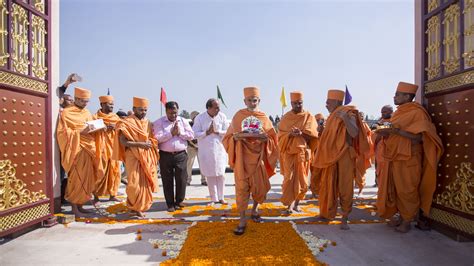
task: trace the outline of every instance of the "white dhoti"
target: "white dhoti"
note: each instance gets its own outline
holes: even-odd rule
[[[224,179],[225,170],[227,165],[227,154],[222,143],[222,139],[226,132],[229,125],[226,116],[220,112],[214,117],[212,117],[206,112],[197,115],[194,121],[193,130],[198,141],[198,156],[201,174],[207,177],[208,186],[211,199],[211,201],[216,202],[220,200],[224,200],[223,196],[225,180]],[[206,132],[210,127],[212,122],[214,126],[214,133],[207,135]]]
[[[207,180],[210,197],[212,202],[217,202],[223,200],[224,200],[224,193],[225,181],[224,176],[214,176],[212,177],[207,177]]]

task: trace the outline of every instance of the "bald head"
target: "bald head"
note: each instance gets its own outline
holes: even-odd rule
[[[65,108],[74,104],[74,99],[71,95],[67,94],[64,94],[61,100],[61,102],[60,106],[63,108]]]
[[[390,105],[386,105],[382,107],[381,111],[381,115],[383,119],[390,119],[392,115],[393,111],[393,107]]]

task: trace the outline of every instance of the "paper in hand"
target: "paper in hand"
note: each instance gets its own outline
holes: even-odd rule
[[[90,129],[89,133],[90,133],[106,128],[106,124],[105,126],[103,119],[96,119],[98,120],[93,120],[86,122]]]

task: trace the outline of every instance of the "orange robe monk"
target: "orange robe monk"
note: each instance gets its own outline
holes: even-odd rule
[[[317,131],[316,120],[312,114],[307,111],[302,110],[302,94],[299,92],[291,92],[290,96],[293,109],[285,114],[282,118],[279,124],[278,139],[278,145],[280,156],[280,172],[284,178],[282,186],[282,196],[280,200],[285,206],[289,206],[288,211],[292,212],[291,208],[297,211],[297,205],[299,201],[304,199],[308,188],[308,184],[307,180],[309,172],[311,159],[313,153],[316,147],[310,144],[311,140],[314,144],[318,135]],[[295,206],[290,206],[295,203],[296,202]]]
[[[250,194],[253,200],[259,203],[263,203],[267,194],[271,187],[269,178],[275,174],[275,168],[278,157],[277,144],[277,136],[271,122],[264,112],[258,111],[251,112],[246,109],[240,109],[234,116],[227,132],[223,139],[223,143],[229,157],[229,165],[234,171],[236,191],[236,201],[238,210],[243,211],[247,210]],[[264,142],[255,139],[233,140],[233,134],[242,132],[241,124],[244,119],[253,115],[262,122],[263,131],[268,134],[268,141]]]
[[[270,188],[269,178],[275,174],[275,167],[278,159],[277,136],[272,124],[268,117],[262,112],[258,110],[258,105],[260,101],[260,93],[258,87],[246,87],[244,90],[244,102],[248,108],[240,110],[235,114],[223,140],[223,144],[228,154],[229,164],[234,171],[237,208],[240,214],[239,224],[233,233],[237,235],[242,235],[245,231],[247,223],[245,216],[250,196],[253,198],[253,205],[251,213],[252,220],[259,223],[262,219],[258,213],[258,204],[263,203]]]
[[[152,126],[151,122],[143,117],[139,118],[136,111],[137,108],[146,108],[148,105],[148,100],[142,98],[134,97],[134,114],[125,118],[116,125],[117,129],[117,134],[124,136],[127,141],[144,145],[148,142],[149,148],[144,148],[141,146],[131,145],[127,147],[116,137],[116,146],[120,147],[118,150],[118,154],[114,154],[114,157],[124,162],[127,174],[128,184],[126,189],[127,197],[127,205],[129,209],[140,214],[150,208],[153,202],[153,192],[157,192],[158,187],[157,180],[157,166],[159,158],[158,147],[158,142],[154,136],[152,130]]]
[[[379,135],[376,131],[373,131],[372,138],[372,140],[374,144],[374,156],[376,175],[376,184],[379,184],[379,179],[380,173],[385,166],[384,165],[386,162],[384,157],[385,143],[386,137],[383,137]],[[383,123],[389,123],[391,119],[384,119],[382,118],[379,122],[379,124],[383,125]]]
[[[85,107],[90,97],[90,92],[84,89],[75,88],[75,105],[65,108],[61,113],[57,128],[57,139],[61,153],[61,162],[63,167],[67,173],[68,181],[65,198],[73,205],[81,205],[87,202],[91,199],[91,194],[95,188],[95,183],[97,179],[98,159],[96,152],[95,134],[80,134],[87,127],[86,122],[93,120],[91,113]]]
[[[116,133],[114,127],[120,120],[119,116],[112,112],[106,113],[105,113],[100,110],[94,115],[94,119],[102,119],[108,128],[108,131],[101,131],[97,133],[98,137],[97,148],[101,153],[100,168],[99,166],[98,180],[96,184],[96,188],[94,194],[99,196],[102,195],[108,195],[112,198],[116,196],[119,188],[121,175],[120,166],[120,161],[114,160],[112,158],[115,143]],[[103,96],[99,97],[101,104],[108,103],[109,101],[113,102],[112,96]]]
[[[353,190],[354,182],[356,175],[356,158],[369,152],[369,145],[367,141],[367,134],[361,120],[357,109],[353,106],[342,106],[342,102],[344,97],[344,91],[336,90],[329,90],[327,103],[328,109],[331,113],[326,121],[326,125],[321,137],[314,164],[314,166],[321,169],[321,183],[319,197],[320,218],[332,219],[336,216],[338,205],[340,202],[343,218],[343,225],[342,229],[348,229],[347,224],[347,218],[352,209]],[[351,128],[357,132],[355,137],[350,136],[346,124],[341,116],[353,121],[357,124]],[[333,104],[335,100],[338,104]]]
[[[316,122],[319,124],[317,126],[318,136],[314,141],[314,151],[312,155],[312,162],[310,166],[311,173],[310,180],[310,188],[313,197],[317,197],[318,194],[319,196],[320,183],[321,169],[315,167],[313,161],[314,163],[316,153],[319,146],[320,140],[321,135],[324,129],[325,119],[323,115],[324,114],[319,113],[315,115]]]
[[[357,157],[356,164],[356,183],[359,189],[359,194],[361,193],[363,189],[366,184],[365,179],[366,170],[371,167],[371,159],[373,155],[374,151],[374,146],[372,138],[372,132],[370,128],[366,122],[362,120],[362,126],[363,126],[366,133],[367,142],[369,146],[369,148],[366,153],[362,154],[361,155]]]
[[[400,82],[394,100],[398,107],[391,118],[392,132],[385,141],[385,148],[383,153],[386,163],[380,173],[379,180],[379,189],[377,201],[377,211],[381,217],[389,218],[398,212],[406,226],[397,228],[398,231],[405,232],[409,231],[409,224],[415,217],[421,208],[424,215],[429,216],[432,199],[436,186],[436,175],[437,165],[443,151],[441,140],[436,134],[436,130],[426,110],[419,104],[410,100],[405,103],[400,103],[400,98],[407,94],[415,95],[418,85]],[[419,140],[411,139],[408,134],[421,136]]]

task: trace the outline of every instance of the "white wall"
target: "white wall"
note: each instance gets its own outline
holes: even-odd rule
[[[416,101],[421,103],[421,93],[424,88],[422,87],[423,75],[424,70],[422,68],[424,50],[422,46],[422,39],[424,38],[424,34],[422,31],[422,0],[415,0],[414,3],[415,7],[414,10],[415,14],[414,15],[415,22],[414,24],[415,44],[414,72],[415,82],[419,87],[416,97]]]

